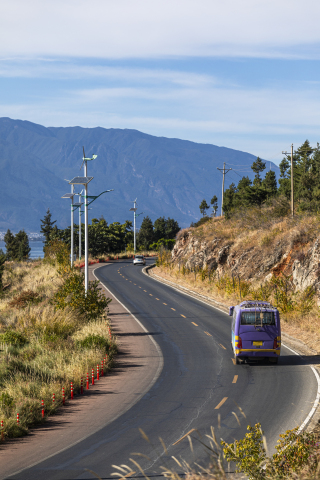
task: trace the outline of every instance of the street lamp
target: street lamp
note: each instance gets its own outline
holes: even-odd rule
[[[84,185],[85,189],[85,218],[85,293],[88,289],[88,207],[87,198],[88,188],[88,184],[94,177],[87,177],[87,161],[92,160],[98,156],[94,155],[91,159],[83,158],[85,176],[81,177],[80,176],[76,177],[69,182],[72,185]]]
[[[136,213],[135,213],[137,209],[136,206],[136,204],[137,198],[132,202],[134,203],[134,207],[129,210],[134,212],[134,255],[136,252]]]
[[[73,207],[74,207],[73,203],[74,193],[74,187],[72,184],[71,189],[71,193],[63,195],[61,198],[70,198],[71,200],[71,267],[73,267],[73,228],[74,218],[73,213],[74,211]]]

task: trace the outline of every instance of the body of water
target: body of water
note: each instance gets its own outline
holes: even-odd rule
[[[43,258],[44,256],[43,247],[44,245],[42,241],[30,241],[29,244],[30,248],[31,246],[30,258],[34,259],[37,258]],[[4,241],[0,241],[0,248],[5,252],[6,250]]]

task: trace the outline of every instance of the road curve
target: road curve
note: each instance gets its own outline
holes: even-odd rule
[[[37,465],[10,478],[28,480],[40,479],[52,480],[97,478],[88,469],[93,471],[103,479],[109,479],[115,470],[112,465],[130,464],[129,457],[137,460],[149,476],[156,476],[160,465],[173,466],[172,455],[193,461],[188,441],[180,439],[192,429],[198,429],[192,433],[195,460],[199,463],[207,461],[206,453],[196,438],[210,433],[210,425],[214,426],[218,437],[229,441],[244,436],[247,423],[261,422],[270,449],[276,443],[279,433],[302,423],[307,416],[316,397],[318,386],[313,372],[300,358],[284,348],[278,365],[258,364],[237,366],[233,364],[230,343],[230,317],[218,310],[183,294],[142,274],[141,269],[127,260],[96,269],[95,275],[141,323],[158,344],[163,354],[163,368],[157,380],[149,391],[125,413],[108,425],[79,443]],[[167,447],[169,456],[164,454],[158,437],[163,439]],[[141,437],[139,427],[149,436],[150,444]],[[133,457],[131,452],[138,452],[150,457]],[[117,322],[112,327],[117,335]],[[246,419],[242,416],[238,407],[245,413]],[[236,415],[241,423],[239,427]]]

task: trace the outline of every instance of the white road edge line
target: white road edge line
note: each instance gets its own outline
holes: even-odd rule
[[[109,421],[105,424],[93,432],[81,438],[64,448],[48,456],[9,475],[11,477],[19,474],[24,471],[33,467],[61,453],[78,444],[96,433],[104,428],[125,413],[139,401],[152,387],[156,381],[159,377],[163,367],[164,361],[162,352],[159,346],[152,336],[148,335],[151,340],[154,344],[156,348],[159,355],[159,365],[157,371],[152,380],[149,386],[136,398],[128,405],[126,407],[122,412],[115,416]],[[136,317],[118,300],[116,296],[105,287],[97,278],[93,271],[93,275],[110,294],[114,296],[119,303],[126,309],[147,334],[148,332],[146,329]],[[96,270],[103,267],[108,266],[113,264],[107,264],[97,268]]]
[[[319,404],[320,400],[320,377],[317,371],[313,366],[309,365],[315,376],[318,386],[316,398],[312,407],[307,417],[299,428],[298,433],[304,430],[307,425],[313,416]],[[145,275],[154,280],[175,290],[179,292],[211,307],[218,310],[226,315],[229,315],[225,311],[211,304],[192,295],[177,288],[170,284],[163,282],[155,277],[150,275],[146,272],[147,268],[143,268],[142,271]],[[287,344],[282,343],[282,347],[283,346],[292,352],[296,355],[302,358],[302,355],[286,345]]]

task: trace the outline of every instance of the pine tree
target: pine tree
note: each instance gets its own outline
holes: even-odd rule
[[[17,246],[17,255],[16,259],[20,260],[18,261],[26,260],[29,256],[31,249],[29,246],[29,241],[28,236],[24,230],[20,230],[16,235],[15,237],[15,241]]]
[[[2,291],[3,285],[3,280],[2,282],[4,270],[5,267],[6,255],[3,251],[4,250],[0,249],[0,288]]]
[[[276,175],[274,171],[271,170],[267,172],[265,177],[262,182],[263,189],[265,190],[266,194],[266,199],[268,200],[273,197],[277,196],[277,182]]]
[[[206,215],[206,211],[209,209],[209,205],[207,203],[205,199],[203,199],[199,207],[201,213],[204,217]]]
[[[177,221],[168,217],[168,219],[166,221],[166,228],[165,237],[168,241],[169,240],[175,239],[175,238],[177,234],[180,230],[180,227]]]
[[[216,213],[218,209],[218,199],[216,195],[214,195],[211,200],[210,203],[212,206],[213,215],[215,218],[216,214]]]
[[[166,238],[166,225],[167,223],[165,217],[161,217],[154,221],[154,242],[156,242],[161,239]]]
[[[6,256],[7,260],[11,261],[16,259],[18,256],[18,246],[15,237],[10,230],[11,229],[8,229],[4,237],[4,241],[6,245]]]
[[[261,178],[260,173],[265,170],[266,166],[266,163],[262,161],[258,156],[257,159],[257,160],[253,162],[251,168],[254,172],[256,174],[254,179],[253,184],[255,186],[260,186],[262,181]]]
[[[151,243],[153,243],[154,234],[153,229],[153,225],[151,220],[148,216],[143,219],[137,238],[138,245],[142,247],[147,250],[148,250]]]
[[[45,245],[47,245],[50,240],[50,235],[53,229],[53,225],[57,222],[55,221],[51,221],[52,214],[51,213],[49,207],[45,216],[43,220],[42,219],[40,220],[42,224],[41,227],[41,231],[45,238]]]

